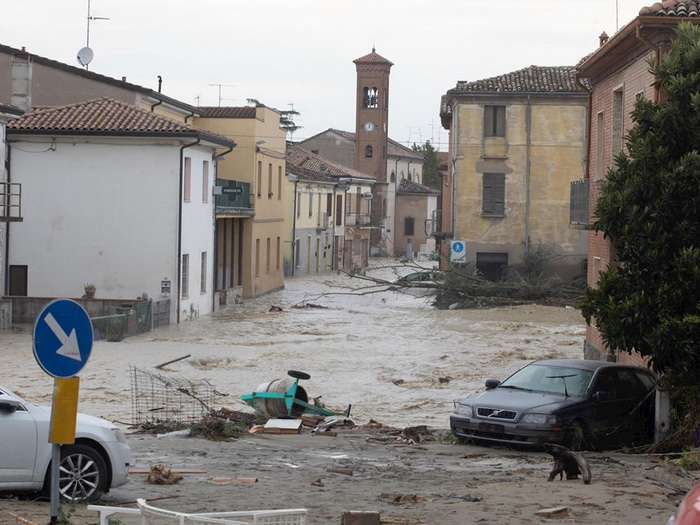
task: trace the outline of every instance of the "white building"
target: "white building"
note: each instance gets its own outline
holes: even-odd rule
[[[86,283],[95,283],[98,297],[133,299],[146,295],[155,301],[170,300],[170,322],[178,322],[213,311],[214,220],[213,188],[216,178],[216,154],[229,152],[236,145],[232,140],[110,98],[101,98],[83,102],[33,111],[7,123],[8,177],[22,185],[23,222],[9,223],[8,263],[9,285],[4,294],[52,297],[80,297]]]

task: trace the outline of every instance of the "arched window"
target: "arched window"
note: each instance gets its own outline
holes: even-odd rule
[[[365,157],[368,158],[372,158],[373,154],[373,149],[371,145],[367,145],[365,149]]]
[[[366,108],[378,108],[378,88],[374,87],[370,88],[366,86],[363,90],[363,106]]]
[[[395,182],[395,177],[396,179],[395,173],[392,169],[390,176],[390,182]]]

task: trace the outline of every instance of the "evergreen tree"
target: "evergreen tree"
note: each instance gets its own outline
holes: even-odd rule
[[[665,372],[680,385],[696,380],[700,365],[700,27],[687,23],[680,23],[672,47],[659,65],[649,64],[658,87],[667,99],[659,103],[638,96],[632,113],[633,125],[627,137],[627,153],[619,153],[603,185],[595,210],[597,218],[595,229],[604,233],[611,243],[615,261],[600,274],[596,287],[587,289],[581,309],[589,325],[594,320],[608,348],[638,353],[650,359],[651,366],[659,372]]]
[[[436,151],[429,140],[423,145],[418,145],[414,143],[412,147],[414,151],[422,154],[425,160],[423,167],[423,184],[434,189],[440,190],[441,186],[441,178],[439,172],[439,159]]]

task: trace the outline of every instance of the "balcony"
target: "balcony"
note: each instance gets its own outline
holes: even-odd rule
[[[571,228],[578,229],[592,229],[595,220],[594,215],[594,210],[595,204],[600,193],[603,179],[595,180],[584,179],[570,183],[570,213],[569,224]]]
[[[244,215],[253,216],[255,213],[251,205],[250,198],[250,184],[248,183],[225,179],[217,179],[215,189],[214,187],[216,215]]]
[[[384,217],[374,218],[374,221],[371,214],[367,213],[366,214],[360,213],[347,213],[345,220],[345,226],[349,227],[368,228],[373,228],[380,227],[380,224],[377,222],[384,219]]]

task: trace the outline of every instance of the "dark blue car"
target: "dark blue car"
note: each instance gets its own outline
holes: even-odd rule
[[[452,433],[459,438],[484,443],[539,447],[546,443],[562,444],[573,450],[588,448],[618,447],[625,444],[639,444],[649,442],[653,437],[653,405],[656,382],[654,373],[646,368],[601,361],[552,359],[532,362],[519,370],[502,382],[491,379],[486,381],[487,391],[470,396],[455,403],[455,412],[449,417]]]

